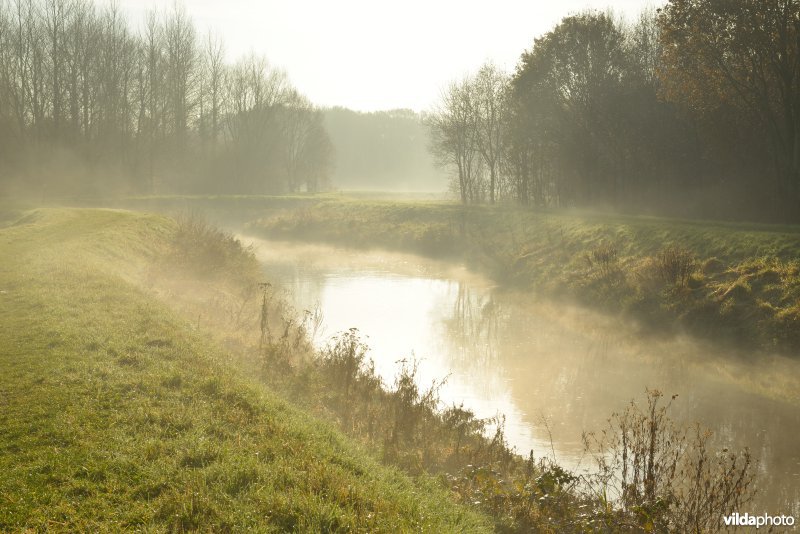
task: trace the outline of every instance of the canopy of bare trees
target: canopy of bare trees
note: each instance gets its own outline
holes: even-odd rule
[[[34,187],[59,194],[118,191],[147,193],[190,192],[272,193],[324,187],[331,168],[332,152],[320,111],[292,88],[285,75],[258,56],[245,57],[233,65],[226,63],[223,43],[212,36],[199,36],[184,11],[178,7],[167,13],[150,13],[139,31],[133,32],[115,4],[99,10],[90,0],[0,0],[0,186]]]
[[[507,111],[506,100],[508,77],[488,62],[474,76],[452,84],[444,91],[439,108],[434,110],[428,117],[431,136],[431,149],[440,166],[452,168],[457,179],[456,188],[463,203],[487,201],[494,203],[503,186],[501,169],[504,131]]]

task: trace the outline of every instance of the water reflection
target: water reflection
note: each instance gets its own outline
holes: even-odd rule
[[[556,454],[558,462],[577,470],[590,466],[582,454],[582,431],[602,428],[612,412],[622,410],[631,399],[642,399],[645,387],[661,389],[666,395],[678,394],[672,415],[689,422],[698,421],[712,428],[721,442],[749,447],[761,464],[761,494],[751,513],[800,513],[800,361],[776,356],[743,357],[718,353],[715,347],[682,337],[667,340],[643,339],[634,326],[575,306],[534,301],[529,294],[497,291],[487,280],[451,265],[400,254],[376,252],[345,252],[329,247],[255,241],[268,278],[286,288],[299,310],[321,305],[327,336],[356,326],[367,337],[377,369],[386,383],[391,384],[401,359],[413,356],[420,361],[418,378],[423,386],[448,376],[440,394],[447,403],[463,403],[482,417],[505,414],[508,439],[522,453],[532,449],[537,456]]]
[[[472,371],[477,371],[467,366],[495,366],[499,344],[498,331],[498,310],[491,292],[471,290],[469,285],[462,281],[456,281],[457,290],[452,302],[450,314],[442,316],[438,325],[433,323],[432,327],[441,326],[440,336],[449,343],[450,360]]]

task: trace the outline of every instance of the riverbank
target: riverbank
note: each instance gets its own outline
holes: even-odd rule
[[[686,333],[739,349],[780,352],[792,356],[800,352],[800,227],[677,220],[660,218],[557,211],[534,211],[505,206],[466,206],[440,201],[376,201],[330,198],[283,211],[250,223],[246,231],[269,238],[317,241],[364,248],[379,247],[409,251],[433,257],[463,261],[501,283],[557,299],[566,299],[607,312],[621,313],[654,334]]]
[[[453,503],[447,491],[423,476],[415,480],[379,464],[332,427],[283,401],[255,378],[229,364],[231,355],[201,328],[205,319],[179,316],[163,300],[171,296],[158,278],[170,274],[188,280],[208,271],[207,259],[189,242],[176,257],[170,247],[180,239],[178,224],[164,217],[112,210],[47,209],[17,212],[0,219],[0,303],[0,398],[3,408],[0,412],[0,530],[97,531],[136,530],[246,530],[487,531],[491,523],[476,513]],[[234,254],[217,266],[221,276],[252,276],[252,264]],[[231,292],[236,284],[217,286],[220,293]],[[162,298],[155,298],[151,285],[161,286]]]
[[[0,360],[1,421],[0,496],[10,504],[0,511],[2,529],[77,530],[334,530],[472,532],[487,530],[561,532],[637,527],[682,530],[690,522],[714,531],[723,512],[740,508],[752,498],[753,464],[746,450],[710,463],[707,435],[689,436],[688,429],[660,424],[670,420],[660,392],[649,392],[645,409],[635,404],[609,420],[608,441],[587,441],[587,453],[601,461],[608,451],[640,463],[646,456],[625,448],[636,441],[655,443],[674,463],[663,468],[696,473],[688,485],[706,488],[700,493],[682,494],[687,481],[668,477],[658,481],[656,500],[675,504],[665,508],[640,492],[618,508],[599,496],[597,484],[616,495],[628,484],[601,462],[597,476],[577,477],[550,461],[519,457],[506,445],[502,423],[487,437],[486,424],[462,406],[440,407],[435,386],[426,391],[415,382],[415,364],[405,365],[391,388],[376,376],[362,341],[352,332],[334,339],[323,351],[312,350],[307,337],[314,316],[299,317],[269,288],[252,292],[261,272],[254,256],[233,237],[193,217],[177,220],[116,210],[26,209],[0,230],[0,251],[8,260],[0,274],[0,297],[3,301],[0,346],[10,347]],[[714,501],[711,515],[691,514],[700,499]],[[652,436],[638,431],[619,442],[622,428],[653,429]],[[357,441],[358,446],[329,425],[333,424]],[[667,451],[686,440],[685,451]],[[641,479],[642,488],[657,482]]]

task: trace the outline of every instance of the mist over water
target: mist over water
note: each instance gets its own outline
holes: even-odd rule
[[[499,290],[485,279],[459,266],[399,253],[354,251],[321,246],[247,239],[255,244],[267,277],[280,287],[299,311],[319,305],[324,317],[323,330],[316,340],[320,345],[336,333],[356,327],[369,347],[377,372],[390,388],[403,360],[418,360],[418,383],[424,387],[447,378],[439,393],[444,404],[463,404],[481,417],[505,416],[507,440],[523,455],[532,450],[535,456],[554,456],[561,465],[580,472],[594,467],[591,459],[583,455],[582,432],[603,429],[610,414],[621,410],[633,399],[643,402],[645,388],[659,389],[669,396],[677,394],[671,413],[674,418],[690,424],[696,422],[714,431],[719,447],[749,448],[759,463],[759,491],[751,512],[796,513],[800,510],[800,448],[795,438],[800,418],[800,362],[778,356],[730,354],[714,346],[686,338],[658,339],[643,335],[631,324],[568,304],[539,301],[526,293]]]

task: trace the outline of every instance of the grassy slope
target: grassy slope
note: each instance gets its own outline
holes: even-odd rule
[[[140,277],[174,231],[174,224],[161,217],[106,210],[38,210],[27,214],[17,224],[0,229],[0,445],[0,530],[118,531],[122,529],[239,531],[248,528],[273,531],[344,529],[371,531],[484,531],[483,520],[451,504],[445,492],[424,481],[416,485],[397,472],[378,466],[327,426],[294,409],[225,364],[225,356],[213,343],[131,282]]]
[[[608,310],[627,312],[651,325],[685,328],[695,334],[726,339],[737,344],[768,349],[775,348],[795,354],[800,353],[800,227],[739,224],[643,217],[523,210],[510,207],[466,206],[442,202],[384,202],[357,200],[327,200],[251,224],[251,231],[279,238],[303,238],[354,245],[400,248],[426,254],[463,259],[493,275],[497,280],[515,283],[548,295],[564,296]],[[696,256],[699,266],[686,288],[676,288],[660,280],[653,259],[664,247],[675,244],[690,250]],[[609,273],[588,265],[585,256],[604,243],[614,244],[619,256]]]

